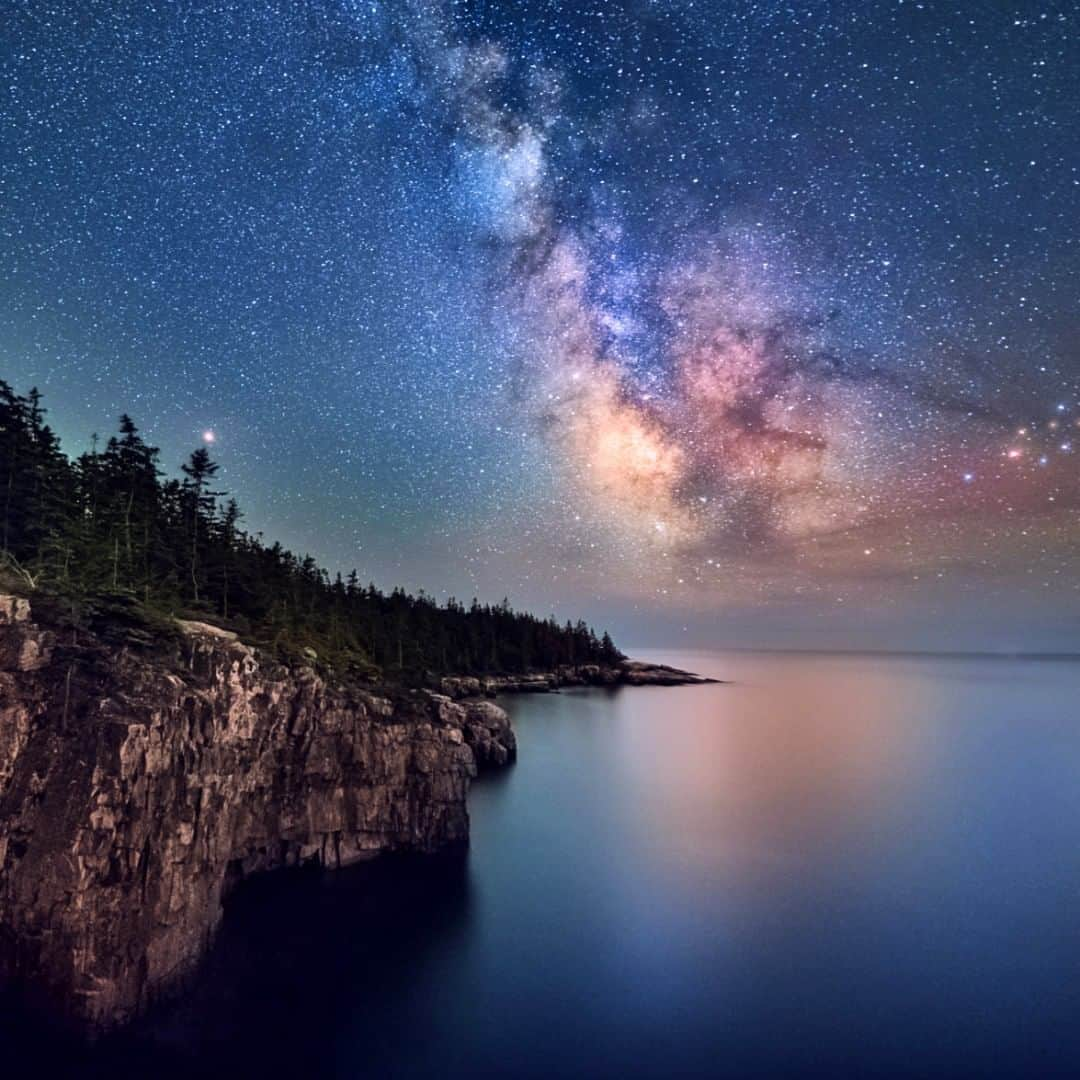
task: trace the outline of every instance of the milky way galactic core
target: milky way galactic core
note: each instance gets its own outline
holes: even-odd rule
[[[632,640],[684,629],[704,640],[869,642],[946,644],[1044,648],[1080,646],[1078,260],[1080,153],[1075,6],[1063,3],[765,2],[213,3],[205,4],[3,3],[0,374],[23,391],[37,383],[70,453],[129,411],[173,467],[195,445],[208,445],[255,527],[337,568],[435,593],[498,599],[609,623]]]

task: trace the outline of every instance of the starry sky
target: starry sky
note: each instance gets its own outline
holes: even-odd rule
[[[375,582],[589,618],[626,644],[1080,650],[1080,137],[1076,7],[1066,2],[677,0],[598,3],[547,0],[247,2],[0,0],[0,376],[24,390],[39,385],[66,450],[76,454],[130,411],[171,470],[206,436],[251,529]]]

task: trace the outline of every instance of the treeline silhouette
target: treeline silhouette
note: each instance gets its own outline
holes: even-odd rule
[[[0,379],[0,568],[9,583],[69,601],[72,609],[134,613],[144,625],[164,627],[163,615],[204,619],[230,629],[288,659],[312,653],[336,670],[412,682],[431,673],[516,673],[568,664],[616,662],[622,656],[607,633],[600,638],[583,622],[563,624],[512,610],[508,604],[466,606],[453,599],[441,605],[425,595],[411,596],[399,588],[388,594],[359,582],[356,572],[332,577],[309,556],[301,558],[240,528],[241,510],[214,482],[218,467],[204,446],[192,452],[179,478],[163,478],[158,449],[146,443],[131,418],[122,415],[118,434],[72,461],[62,451],[35,388],[23,397]]]

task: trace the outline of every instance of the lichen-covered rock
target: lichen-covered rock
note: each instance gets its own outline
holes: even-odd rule
[[[288,669],[272,663],[225,631],[200,623],[182,623],[181,655],[131,651],[83,634],[76,641],[37,624],[26,600],[0,596],[0,976],[46,994],[55,1006],[93,1029],[125,1021],[182,980],[205,953],[221,918],[223,894],[244,875],[312,860],[333,868],[391,849],[430,851],[467,841],[466,792],[477,765],[511,761],[515,744],[504,712],[489,703],[462,705],[438,695],[381,693],[330,684],[310,668]]]

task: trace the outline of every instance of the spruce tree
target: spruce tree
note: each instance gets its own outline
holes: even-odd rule
[[[196,605],[200,604],[200,547],[208,537],[210,525],[213,518],[217,498],[226,493],[210,490],[210,484],[219,467],[210,457],[209,451],[203,446],[192,452],[188,461],[181,466],[185,479],[182,486],[189,534],[189,568],[193,597]]]
[[[514,611],[506,599],[494,607],[474,599],[468,609],[453,597],[441,606],[423,592],[413,597],[400,588],[387,595],[371,584],[364,588],[356,571],[332,578],[311,556],[300,557],[241,529],[242,512],[234,499],[219,509],[213,484],[218,468],[205,447],[194,451],[181,468],[182,480],[161,478],[158,449],[146,443],[130,416],[121,416],[119,433],[99,452],[97,439],[74,463],[65,456],[47,423],[40,393],[32,389],[24,398],[0,379],[0,566],[6,586],[61,594],[72,606],[101,599],[134,601],[148,613],[181,614],[196,610],[201,617],[220,617],[243,629],[256,643],[288,653],[310,645],[319,656],[370,676],[378,668],[404,680],[421,679],[431,672],[513,672],[553,668],[563,663],[616,662],[621,655],[607,634],[600,638],[583,622],[560,624]]]

